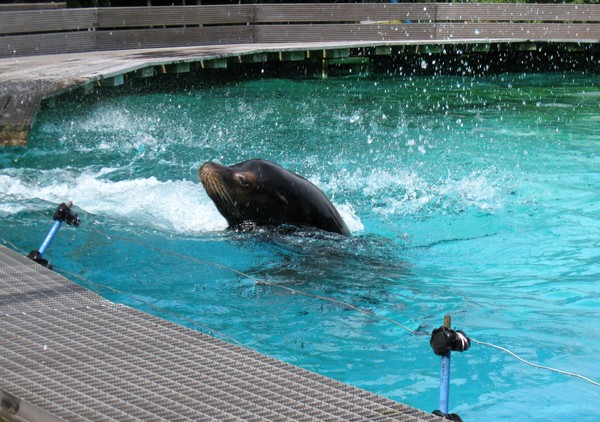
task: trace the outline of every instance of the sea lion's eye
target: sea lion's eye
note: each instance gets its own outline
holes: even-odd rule
[[[242,187],[248,187],[250,184],[248,180],[244,175],[239,174],[235,176],[237,177],[237,178]]]

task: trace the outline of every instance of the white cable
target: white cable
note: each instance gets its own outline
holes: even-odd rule
[[[537,364],[530,362],[519,356],[513,352],[505,348],[491,343],[485,342],[470,338],[471,341],[477,344],[497,349],[509,354],[518,360],[527,365],[534,367],[534,368],[546,370],[560,374],[578,378],[591,384],[600,387],[600,383],[577,373],[569,372],[550,367]]]

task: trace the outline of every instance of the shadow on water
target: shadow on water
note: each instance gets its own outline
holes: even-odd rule
[[[374,235],[347,237],[321,231],[287,228],[281,229],[271,229],[259,228],[249,232],[229,232],[228,241],[240,248],[240,253],[247,251],[252,254],[259,250],[266,259],[261,260],[248,267],[244,272],[257,280],[257,287],[263,295],[297,290],[327,297],[347,297],[353,305],[364,306],[375,306],[390,299],[391,292],[400,286],[412,289],[410,264],[402,258],[398,245],[390,239]]]

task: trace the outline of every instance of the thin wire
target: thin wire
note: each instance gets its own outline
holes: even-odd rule
[[[241,342],[230,336],[213,329],[199,322],[172,311],[157,306],[149,302],[105,284],[92,281],[78,274],[67,271],[63,269],[58,270],[63,274],[69,275],[93,286],[102,288],[111,291],[111,292],[120,294],[126,297],[141,303],[159,312],[170,314],[187,322],[202,328],[205,330],[210,332],[239,345],[244,346]]]
[[[13,243],[3,238],[0,238],[0,239],[5,245],[9,245],[13,250],[21,252],[23,255],[27,255],[27,252],[26,252],[22,249]]]
[[[257,284],[279,288],[295,294],[313,298],[342,306],[367,316],[388,322],[401,328],[414,335],[430,335],[429,333],[414,330],[399,322],[387,317],[380,316],[369,310],[362,309],[354,305],[336,299],[305,292],[276,283],[272,283],[255,277],[248,274],[221,264],[162,249],[137,240],[117,235],[109,235],[97,229],[91,230],[109,238],[117,239],[140,245],[158,253],[174,256],[178,258],[211,266],[228,271],[253,281]],[[508,349],[495,344],[470,338],[471,341],[479,345],[496,349],[508,354],[524,364],[536,368],[580,379],[600,388],[600,383],[580,374],[533,363],[525,359]],[[88,280],[76,274],[63,271],[84,281],[113,291],[140,302],[158,311],[168,313],[222,336],[240,345],[244,345],[231,337],[203,325],[193,320],[171,311],[169,311],[106,285]],[[0,191],[0,194],[11,196],[28,209],[45,217],[41,212],[32,209],[21,201],[14,195]],[[5,243],[13,244],[2,238]]]
[[[371,311],[363,309],[351,304],[332,298],[305,292],[276,283],[272,283],[262,279],[257,278],[241,271],[210,261],[204,260],[186,255],[177,252],[161,249],[133,239],[119,236],[112,236],[113,238],[132,242],[159,253],[167,255],[175,256],[182,259],[209,265],[225,270],[229,271],[253,281],[257,285],[262,285],[276,287],[290,292],[294,294],[301,295],[336,304],[347,308],[368,316],[389,322],[400,327],[410,333],[416,335],[429,335],[429,333],[422,332],[414,330],[390,318],[377,315]]]
[[[26,203],[20,199],[17,195],[0,191],[0,194],[11,197],[17,202],[21,205],[26,208],[30,211],[43,217],[46,218],[49,216],[31,207]]]
[[[156,252],[177,257],[181,259],[213,266],[221,269],[226,270],[253,281],[257,285],[262,285],[276,287],[290,292],[294,294],[301,295],[336,304],[353,310],[362,314],[386,321],[398,326],[411,333],[417,335],[429,335],[429,333],[421,332],[412,329],[392,319],[377,315],[371,311],[360,308],[356,306],[336,299],[305,292],[276,283],[272,283],[258,278],[238,270],[210,261],[204,260],[186,255],[176,252],[162,249],[131,238],[122,237],[117,235],[112,237],[116,239],[132,242]]]
[[[390,318],[378,315],[371,311],[363,309],[351,304],[335,299],[310,293],[305,292],[291,288],[287,286],[261,280],[256,284],[271,286],[290,291],[292,293],[325,301],[339,305],[355,311],[364,315],[388,322],[400,327],[410,333],[416,335],[425,335],[429,336],[430,334],[425,332],[413,330],[405,325]]]
[[[533,367],[537,369],[541,369],[546,370],[560,374],[577,378],[587,382],[593,385],[600,387],[600,383],[577,373],[569,372],[546,366],[533,363],[521,357],[508,349],[491,343],[485,342],[470,338],[471,341],[477,344],[500,350],[512,356],[521,362],[525,364]]]

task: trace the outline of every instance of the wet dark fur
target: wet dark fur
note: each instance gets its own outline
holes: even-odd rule
[[[200,167],[199,176],[207,193],[232,229],[249,223],[257,225],[292,225],[304,227],[312,227],[349,236],[351,233],[337,210],[317,187],[302,177],[266,160],[254,159],[228,167],[212,162],[207,162]]]

